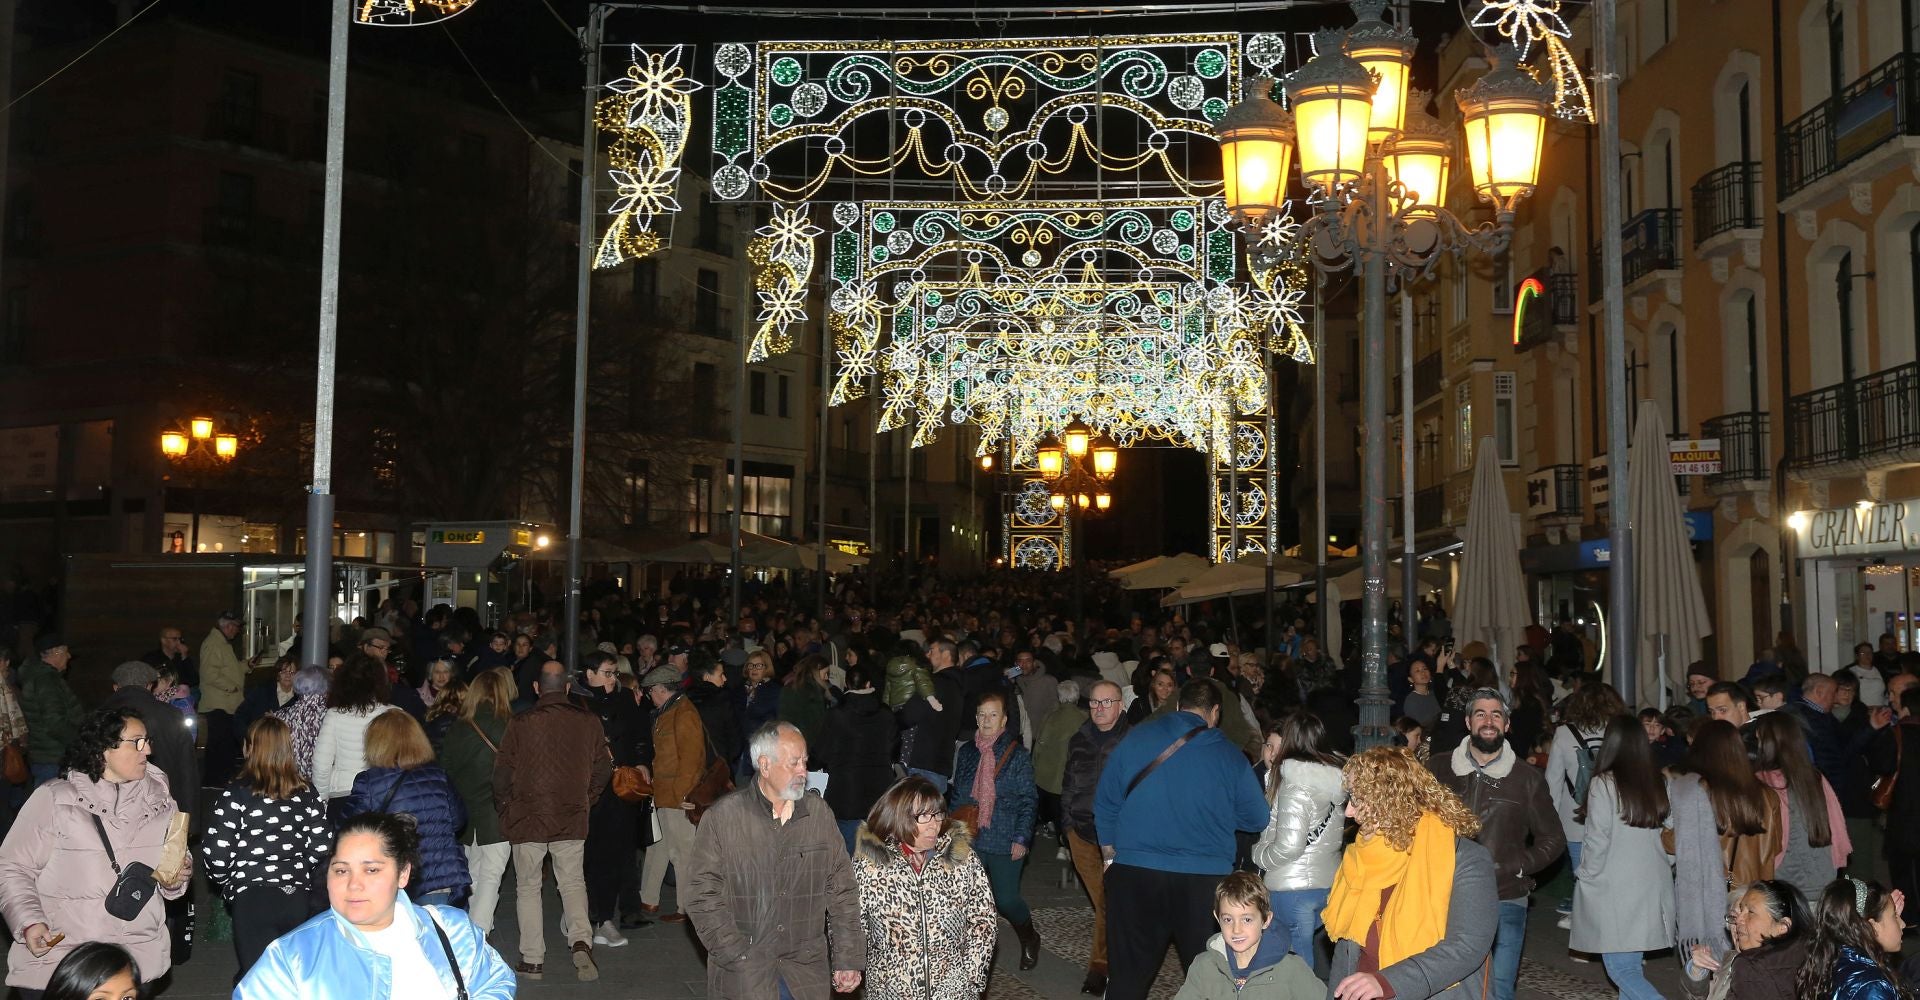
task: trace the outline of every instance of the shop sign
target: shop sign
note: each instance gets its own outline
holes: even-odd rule
[[[1596,507],[1607,504],[1609,495],[1609,485],[1608,481],[1609,471],[1608,461],[1604,458],[1596,458],[1588,462],[1587,471],[1590,503]]]
[[[429,544],[464,545],[475,545],[484,544],[486,537],[483,530],[444,529],[433,529],[429,535]]]
[[[829,547],[849,555],[860,556],[870,555],[868,543],[863,540],[843,538],[829,538]]]
[[[1557,496],[1554,487],[1554,474],[1550,471],[1541,471],[1529,476],[1526,480],[1526,493],[1528,501],[1528,512],[1530,516],[1550,515],[1558,512]]]
[[[1867,507],[1857,506],[1809,512],[1796,529],[1801,552],[1804,556],[1816,558],[1861,555],[1889,554],[1920,551],[1920,500],[1902,500],[1877,503]]]
[[[1670,441],[1669,446],[1673,475],[1719,475],[1723,468],[1723,458],[1720,438]]]

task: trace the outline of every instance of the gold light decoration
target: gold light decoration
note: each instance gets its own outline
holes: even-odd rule
[[[1553,82],[1553,111],[1557,117],[1591,124],[1594,120],[1592,99],[1581,66],[1565,43],[1573,34],[1561,13],[1564,0],[1481,0],[1481,5],[1470,23],[1473,28],[1494,28],[1504,38],[1516,46],[1519,59],[1524,60],[1537,42],[1546,52],[1547,65]]]
[[[746,358],[752,364],[773,355],[784,354],[792,348],[791,327],[805,320],[806,291],[814,268],[816,238],[824,231],[809,221],[806,204],[790,207],[775,207],[768,223],[757,230],[748,247],[748,257],[755,270],[755,282],[760,305],[757,327]]]
[[[477,0],[358,0],[353,9],[353,18],[356,23],[372,26],[397,27],[415,27],[441,23],[470,9]]]
[[[683,64],[684,45],[652,49],[632,45],[626,74],[605,84],[610,93],[595,104],[596,125],[607,137],[607,174],[617,195],[607,213],[614,218],[599,240],[594,267],[607,268],[655,254],[667,243],[655,222],[681,211],[676,192],[691,116],[691,97],[702,85],[686,76]]]

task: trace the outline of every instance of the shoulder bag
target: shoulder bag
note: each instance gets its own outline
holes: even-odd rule
[[[422,911],[433,926],[447,962],[456,982],[456,1000],[469,1000],[470,996],[464,981],[464,977],[446,932],[428,907],[420,907]]]
[[[687,812],[688,820],[697,827],[707,810],[717,800],[734,789],[731,767],[713,745],[710,735],[696,708],[689,703],[688,709],[701,729],[706,752],[706,761],[700,778],[684,797],[684,802],[692,806]]]
[[[12,739],[0,747],[0,775],[9,784],[19,785],[28,783],[32,779],[28,758],[21,741]]]
[[[89,813],[116,876],[115,881],[104,900],[104,907],[109,914],[123,921],[131,921],[137,918],[156,893],[158,886],[151,867],[143,862],[132,861],[123,866],[118,861],[103,824],[98,815]]]
[[[1888,810],[1891,806],[1900,770],[1903,749],[1900,724],[1896,721],[1892,726],[1896,752],[1895,768],[1892,772],[1877,777],[1870,788],[1871,801],[1874,807],[1882,811]]]
[[[1147,765],[1129,782],[1124,797],[1129,797],[1136,788],[1152,773],[1192,739],[1209,728],[1205,724],[1192,729],[1169,745],[1153,760]]]
[[[978,819],[979,809],[977,804],[970,803],[953,809],[949,814],[950,819],[965,826],[970,836],[978,836]],[[993,774],[995,782],[1008,763],[1018,744],[1018,740],[1009,740],[1008,746],[995,763]]]

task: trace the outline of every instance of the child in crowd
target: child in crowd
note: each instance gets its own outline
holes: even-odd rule
[[[891,709],[898,710],[914,697],[924,698],[935,711],[944,711],[943,704],[935,697],[931,673],[912,656],[897,655],[886,661],[885,670],[886,677],[884,700]]]
[[[1249,872],[1234,872],[1216,887],[1214,912],[1221,931],[1210,939],[1206,950],[1194,959],[1175,1000],[1323,1000],[1328,996],[1326,984],[1314,975],[1305,959],[1288,951],[1288,934],[1275,928],[1268,890],[1259,876]]]

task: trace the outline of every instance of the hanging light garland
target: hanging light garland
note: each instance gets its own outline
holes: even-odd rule
[[[445,21],[471,8],[477,0],[359,0],[353,10],[353,19],[357,23],[373,26],[394,27],[407,27],[429,25]]]
[[[1562,0],[1480,0],[1482,5],[1471,21],[1471,27],[1493,29],[1517,47],[1520,59],[1526,59],[1534,45],[1539,44],[1546,53],[1546,68],[1554,87],[1553,111],[1557,117],[1591,124],[1594,120],[1591,95],[1579,64],[1565,43],[1573,33],[1561,14]]]

